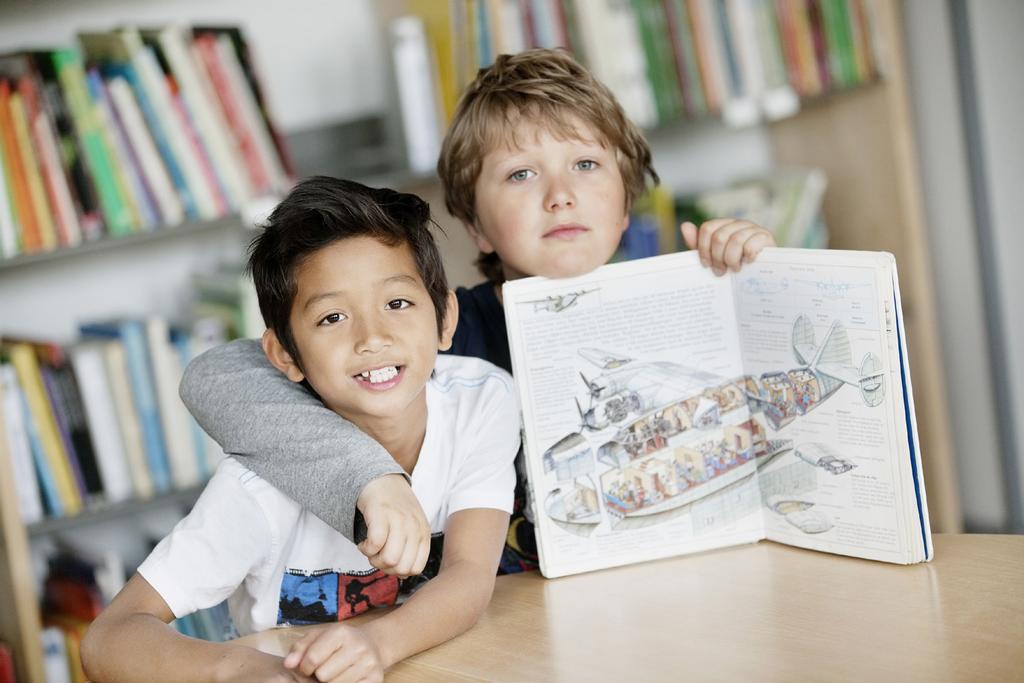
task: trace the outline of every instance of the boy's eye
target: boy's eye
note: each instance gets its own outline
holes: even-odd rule
[[[403,299],[395,299],[387,302],[387,308],[391,310],[399,310],[404,309],[409,307],[413,304],[407,300]]]
[[[526,169],[522,169],[515,171],[508,176],[510,180],[518,182],[526,180],[534,174],[534,172],[530,170]]]
[[[325,316],[318,322],[318,326],[323,326],[332,325],[342,321],[347,318],[343,314],[337,313],[332,313]]]
[[[595,160],[589,159],[585,159],[580,161],[576,164],[579,169],[584,171],[597,169],[598,164]]]

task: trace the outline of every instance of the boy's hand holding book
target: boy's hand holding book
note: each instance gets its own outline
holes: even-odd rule
[[[698,251],[701,263],[704,267],[710,267],[716,275],[724,275],[728,270],[739,271],[742,264],[752,262],[763,248],[776,246],[773,234],[763,227],[746,220],[730,218],[719,218],[704,222],[699,228],[693,223],[688,221],[681,224],[681,232],[685,243],[689,249]]]
[[[421,507],[409,483],[401,475],[389,475],[378,478],[366,485],[357,500],[356,506],[364,517],[367,527],[367,537],[357,546],[373,566],[388,574],[404,577],[420,574],[426,564],[430,547],[430,529]]]

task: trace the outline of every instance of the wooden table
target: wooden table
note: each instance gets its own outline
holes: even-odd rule
[[[626,683],[664,681],[890,681],[999,681],[1024,680],[1024,536],[935,535],[935,560],[926,564],[898,566],[795,549],[768,542],[550,580],[533,573],[499,577],[492,602],[478,624],[462,636],[400,663],[388,671],[387,682],[482,681],[536,682],[619,681]],[[303,629],[278,629],[246,637],[242,642],[282,655]]]

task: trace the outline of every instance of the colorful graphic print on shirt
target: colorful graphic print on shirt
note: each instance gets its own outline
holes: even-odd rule
[[[438,573],[443,549],[443,533],[432,535],[429,555],[423,574],[402,580],[378,570],[356,572],[342,572],[331,569],[324,569],[310,572],[292,569],[286,570],[282,578],[277,624],[297,625],[340,621],[362,613],[371,608],[394,605],[400,595],[407,596]]]

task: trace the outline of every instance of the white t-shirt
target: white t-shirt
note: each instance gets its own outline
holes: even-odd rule
[[[375,570],[352,542],[230,457],[222,462],[190,513],[162,540],[139,568],[139,573],[158,591],[177,618],[228,600],[231,615],[241,635],[280,625],[338,621],[378,605],[395,603],[400,581]],[[449,515],[468,508],[497,508],[511,513],[515,480],[514,459],[519,446],[519,412],[510,374],[476,357],[438,356],[434,375],[426,384],[427,424],[423,446],[411,477],[413,489],[436,536],[444,532]]]

